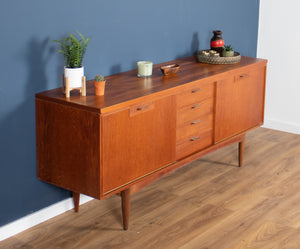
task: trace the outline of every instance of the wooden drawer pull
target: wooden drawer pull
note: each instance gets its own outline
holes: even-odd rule
[[[192,125],[196,124],[200,122],[200,120],[196,120],[192,122],[191,121],[191,125]]]
[[[194,109],[200,106],[202,104],[197,104],[193,106],[192,105],[191,109]]]
[[[138,107],[136,110],[138,111],[143,110],[149,107],[147,106],[149,105],[143,105],[145,106]]]
[[[240,78],[243,78],[248,76],[248,74],[244,74],[240,75]]]
[[[129,115],[130,117],[141,114],[145,112],[146,112],[150,111],[154,109],[154,103],[152,102],[143,102],[145,103],[141,103],[131,106],[129,110]]]
[[[195,93],[201,91],[201,88],[197,88],[199,89],[195,89],[190,92]]]
[[[190,141],[194,141],[199,139],[201,137],[197,136],[196,136],[192,138],[191,137]]]

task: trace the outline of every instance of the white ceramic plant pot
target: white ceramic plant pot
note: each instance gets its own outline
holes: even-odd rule
[[[64,77],[67,78],[68,76],[70,84],[70,88],[77,88],[82,86],[82,78],[84,75],[84,67],[76,68],[66,68],[65,66],[64,71]]]

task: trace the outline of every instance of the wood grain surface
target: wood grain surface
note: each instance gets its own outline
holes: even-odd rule
[[[38,178],[77,193],[82,193],[100,199],[100,141],[100,118],[98,114],[91,112],[84,112],[79,109],[47,101],[36,99],[36,125],[37,147],[37,170]]]
[[[176,120],[175,122],[176,112],[175,99],[172,95],[168,97],[159,99],[150,103],[143,103],[133,108],[129,108],[112,114],[108,114],[101,116],[102,124],[102,156],[103,164],[102,168],[103,188],[104,195],[119,187],[127,184],[167,165],[175,161]],[[129,112],[135,113],[131,116]]]
[[[39,249],[54,248],[67,249],[71,248],[90,249],[142,249],[265,249],[298,249],[300,244],[300,136],[268,129],[260,128],[247,133],[243,168],[238,168],[238,159],[237,144],[231,145],[207,155],[185,167],[180,169],[149,185],[131,197],[131,224],[128,231],[123,231],[121,222],[120,197],[116,195],[101,201],[93,200],[81,206],[80,212],[76,213],[72,210],[65,213],[4,241],[0,242],[0,248],[10,249],[14,248]]]
[[[218,144],[231,143],[236,138],[240,142],[240,136],[251,129],[260,126],[263,121],[264,93],[266,60],[244,57],[240,63],[232,65],[210,65],[198,63],[193,56],[177,60],[176,64],[182,64],[181,71],[171,77],[155,74],[151,78],[140,79],[134,70],[107,77],[111,84],[111,89],[106,92],[105,96],[96,96],[92,93],[86,97],[73,95],[69,98],[65,98],[60,88],[36,94],[37,159],[39,179],[78,193],[82,193],[98,199],[102,199],[126,189],[143,180],[150,182],[153,178],[150,174],[158,176],[178,167],[197,159],[196,155],[200,156],[219,148]],[[241,146],[240,160],[242,158],[243,146]],[[154,67],[159,70],[159,64]]]
[[[242,57],[241,62],[233,65],[215,65],[199,63],[197,62],[196,57],[188,57],[160,64],[154,65],[152,77],[137,77],[137,69],[109,76],[106,77],[106,87],[104,96],[95,96],[94,93],[93,81],[87,81],[87,97],[80,96],[79,91],[72,92],[70,98],[66,99],[61,88],[59,88],[36,94],[37,98],[50,99],[59,103],[68,104],[76,107],[99,113],[104,113],[130,105],[143,101],[143,99],[148,100],[149,94],[151,97],[164,96],[174,93],[174,87],[180,86],[177,90],[184,90],[187,86],[184,84],[191,82],[191,87],[193,84],[192,82],[206,78],[210,81],[214,81],[217,78],[224,76],[219,74],[231,75],[229,71],[242,69],[246,66],[254,67],[266,65],[267,61],[266,60],[247,57]],[[164,76],[160,70],[160,66],[167,64],[180,64],[180,70],[174,76]]]
[[[256,126],[258,124],[263,124],[265,85],[265,67],[260,67],[255,70],[241,69],[232,76],[222,79],[217,83],[215,115],[215,142],[221,141],[250,127]]]

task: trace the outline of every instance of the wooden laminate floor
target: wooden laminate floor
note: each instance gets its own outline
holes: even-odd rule
[[[244,248],[271,249],[300,249],[300,136],[268,129],[260,128],[247,134],[243,169],[237,167],[237,145],[229,146],[204,157],[151,184],[132,196],[130,226],[128,231],[123,231],[121,221],[120,197],[114,196],[103,201],[93,200],[81,206],[79,214],[69,211],[52,219],[4,241],[0,242],[0,248],[7,249],[11,248],[66,249],[74,248],[87,249],[161,249],[240,249]]]

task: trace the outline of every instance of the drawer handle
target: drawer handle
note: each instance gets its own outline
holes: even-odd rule
[[[194,141],[199,139],[201,137],[197,136],[196,136],[192,138],[191,137],[190,141]]]
[[[199,89],[195,89],[190,92],[195,93],[201,91],[201,88],[197,88]]]
[[[139,107],[135,110],[139,111],[143,110],[149,107],[147,106],[149,105],[146,105]]]
[[[191,125],[192,125],[196,124],[200,122],[200,120],[196,120],[192,122],[191,121]]]
[[[240,75],[240,78],[243,78],[249,76],[247,74],[244,74]]]
[[[193,106],[192,105],[191,109],[194,109],[200,106],[202,104],[197,104]]]

